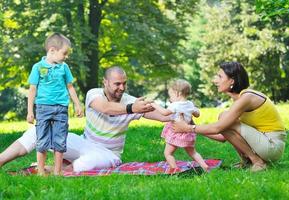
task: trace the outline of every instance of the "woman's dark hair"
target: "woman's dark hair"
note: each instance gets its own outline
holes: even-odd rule
[[[249,86],[249,80],[248,75],[246,71],[242,65],[238,62],[225,62],[220,64],[220,67],[225,73],[228,77],[234,80],[234,82],[233,87],[232,87],[230,92],[235,93],[239,93],[244,89],[248,88]]]

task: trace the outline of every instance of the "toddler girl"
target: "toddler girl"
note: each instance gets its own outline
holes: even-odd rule
[[[185,80],[180,79],[172,82],[169,86],[168,92],[171,103],[167,109],[164,108],[154,103],[151,105],[163,115],[167,116],[172,114],[172,120],[178,120],[181,113],[183,113],[185,121],[190,124],[192,123],[192,115],[195,117],[199,117],[200,115],[199,109],[190,101],[186,99],[190,93],[191,87],[190,83]],[[208,171],[208,166],[205,162],[201,156],[195,149],[195,145],[196,135],[194,132],[188,133],[174,133],[172,126],[172,122],[168,122],[165,126],[162,132],[161,137],[165,138],[166,144],[164,152],[165,157],[170,166],[170,172],[172,173],[178,171],[174,156],[173,155],[176,149],[180,147],[185,149],[189,156],[195,160],[203,169],[204,171]]]

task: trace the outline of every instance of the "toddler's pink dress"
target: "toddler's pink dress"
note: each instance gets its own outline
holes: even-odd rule
[[[194,145],[196,138],[196,134],[192,132],[190,133],[174,133],[171,122],[168,122],[165,126],[162,132],[161,137],[165,138],[165,142],[178,147],[194,147]],[[192,113],[196,112],[200,112],[199,111],[197,107],[196,108],[193,102],[188,100],[186,101],[182,101],[174,102],[169,105],[167,109],[173,112],[172,119],[174,120],[178,120],[180,113],[183,113],[185,121],[189,124],[192,120]]]
[[[161,136],[161,137],[165,138],[166,143],[179,147],[194,147],[194,145],[196,138],[196,134],[192,132],[188,133],[174,133],[173,129],[172,128],[172,123],[170,122],[168,122],[163,129]]]

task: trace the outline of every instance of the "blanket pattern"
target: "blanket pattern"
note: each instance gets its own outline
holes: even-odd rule
[[[200,172],[201,168],[200,168],[199,164],[194,161],[176,161],[179,170],[172,172],[167,162],[165,161],[161,161],[159,162],[155,162],[151,163],[147,162],[134,162],[124,163],[118,166],[119,167],[100,169],[95,169],[87,171],[79,172],[74,172],[64,171],[62,175],[66,177],[87,176],[105,176],[113,174],[119,174],[142,175],[147,175],[170,174],[177,174],[182,173],[187,171],[191,171]],[[24,169],[23,168],[20,172],[12,173],[9,174],[17,174],[28,175],[37,174],[37,170],[36,166],[32,166]],[[209,171],[220,166],[223,161],[216,159],[207,159],[205,161],[209,167]]]

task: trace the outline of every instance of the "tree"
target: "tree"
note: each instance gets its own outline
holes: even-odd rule
[[[226,0],[221,3],[213,6],[204,5],[202,13],[207,22],[204,28],[203,42],[203,46],[200,52],[198,62],[202,69],[201,77],[205,82],[201,87],[202,91],[213,99],[217,100],[214,94],[216,92],[211,82],[213,76],[218,68],[218,64],[224,61],[239,61],[245,66],[251,78],[250,80],[254,88],[262,91],[269,95],[275,101],[285,100],[289,98],[288,93],[283,91],[288,91],[287,71],[283,67],[282,56],[287,55],[286,48],[286,43],[279,38],[287,37],[288,33],[283,33],[276,29],[271,25],[261,20],[259,16],[255,13],[254,2],[252,1],[239,0],[237,1]]]
[[[185,16],[193,13],[195,1],[174,0],[166,1],[157,0],[141,1],[129,0],[125,2],[118,0],[95,0],[61,1],[54,0],[48,1],[37,1],[27,0],[23,3],[18,1],[3,0],[0,4],[2,16],[0,26],[2,33],[0,37],[4,47],[0,52],[1,65],[0,70],[2,75],[0,83],[2,88],[27,85],[27,77],[33,64],[39,60],[44,53],[42,46],[43,42],[50,32],[60,32],[69,37],[73,43],[73,52],[69,61],[73,74],[77,74],[77,85],[84,95],[91,87],[97,87],[101,82],[100,78],[104,68],[113,65],[122,65],[128,72],[129,76],[141,84],[148,83],[156,83],[176,75],[178,65],[182,62],[177,55],[180,40],[185,39],[184,34]],[[155,81],[156,77],[162,80]]]
[[[289,1],[287,0],[256,0],[256,11],[261,14],[263,18],[267,19],[280,17],[285,16],[287,16],[288,18],[289,12]]]

